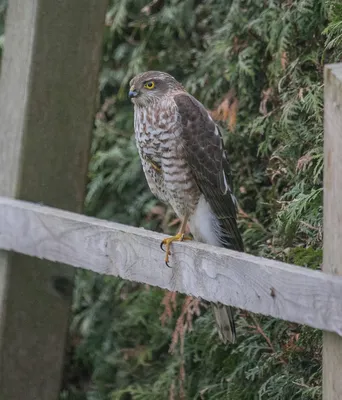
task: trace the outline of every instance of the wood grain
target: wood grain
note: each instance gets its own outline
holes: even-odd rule
[[[89,146],[92,127],[102,45],[103,28],[107,0],[33,0],[27,1],[11,0],[7,12],[5,45],[0,84],[0,195],[34,201],[73,211],[81,211],[83,202]],[[0,397],[7,400],[49,400],[58,398],[64,354],[65,339],[67,328],[74,270],[68,266],[8,253],[1,251],[0,259]]]
[[[324,185],[324,259],[323,266],[324,272],[338,275],[342,275],[342,163],[342,64],[325,66],[325,90],[324,97],[325,101],[324,118],[324,152],[325,156]],[[342,400],[342,379],[341,375],[342,367],[342,338],[336,334],[325,332],[323,340],[323,396],[324,400]],[[334,279],[341,279],[337,277]],[[340,295],[342,298],[342,291]]]
[[[0,248],[14,251],[91,270],[101,274],[119,276],[123,278],[193,295],[211,301],[217,301],[254,312],[304,324],[314,327],[342,334],[342,277],[336,277],[316,271],[250,255],[193,242],[177,243],[172,248],[172,269],[167,268],[162,260],[164,256],[158,245],[165,236],[150,231],[109,222],[33,204],[0,198]]]

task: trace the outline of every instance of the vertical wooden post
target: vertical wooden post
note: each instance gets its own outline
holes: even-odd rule
[[[323,265],[324,272],[335,274],[342,275],[342,64],[326,65],[325,72],[325,94],[324,137],[325,170],[324,171],[324,261]],[[342,337],[332,333],[324,332],[323,343],[323,400],[342,400]]]
[[[92,127],[101,51],[105,12],[108,0],[10,0],[6,23],[5,46],[0,85],[0,195],[34,201],[74,211],[82,211],[89,146]],[[73,270],[69,267],[14,254],[0,252],[0,398],[8,400],[49,400],[58,398],[72,288]]]

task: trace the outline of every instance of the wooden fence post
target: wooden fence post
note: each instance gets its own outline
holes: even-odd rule
[[[324,261],[323,266],[324,272],[335,274],[342,275],[342,64],[325,66],[325,96],[324,151],[325,155],[324,186]],[[342,337],[332,333],[324,332],[323,343],[323,400],[342,400]]]
[[[0,87],[0,195],[34,201],[73,211],[82,211],[89,146],[92,127],[107,0],[32,0],[28,1],[10,0],[6,19],[5,46]],[[71,296],[73,269],[64,265],[59,265],[21,255],[0,251],[0,389],[1,399],[12,400],[49,400],[58,398],[63,362],[63,356]]]

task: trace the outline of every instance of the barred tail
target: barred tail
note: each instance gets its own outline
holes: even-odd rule
[[[220,339],[225,345],[228,341],[234,344],[236,339],[236,334],[235,325],[234,321],[232,308],[224,305],[220,303],[211,303],[215,318]]]

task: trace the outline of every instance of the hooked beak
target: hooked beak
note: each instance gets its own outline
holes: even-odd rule
[[[136,91],[134,87],[133,85],[130,89],[128,94],[129,98],[134,98],[138,95],[138,91]]]

